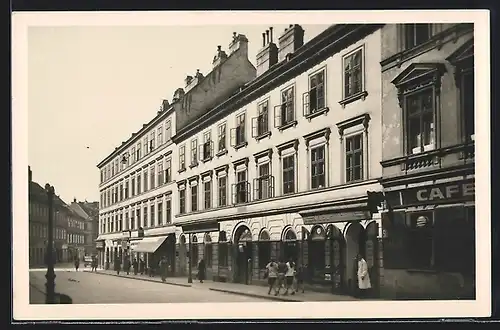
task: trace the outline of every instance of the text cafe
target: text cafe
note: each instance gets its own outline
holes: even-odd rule
[[[382,218],[385,281],[384,286],[391,296],[412,297],[423,295],[427,297],[444,298],[470,297],[474,296],[475,274],[475,180],[469,179],[415,187],[399,190],[385,191],[386,206]]]

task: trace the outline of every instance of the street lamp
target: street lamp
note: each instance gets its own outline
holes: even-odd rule
[[[53,248],[54,244],[53,231],[54,226],[53,221],[53,201],[55,192],[53,186],[50,186],[48,183],[44,186],[47,193],[48,203],[48,244],[47,263],[46,284],[46,304],[55,304],[55,278],[56,276],[54,271]]]
[[[189,251],[188,268],[188,272],[189,270],[188,277],[188,283],[192,283],[192,246],[192,234],[189,234]]]

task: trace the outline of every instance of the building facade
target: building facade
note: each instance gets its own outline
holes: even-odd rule
[[[176,154],[171,138],[175,131],[175,113],[168,101],[164,100],[155,118],[141,128],[98,165],[101,175],[98,229],[99,235],[96,241],[96,247],[98,251],[98,259],[100,267],[107,269],[113,265],[114,260],[118,258],[123,262],[124,258],[142,258],[148,265],[154,263],[154,259],[169,250],[168,256],[171,261],[175,260],[175,246],[177,241],[179,229],[173,226],[173,206],[172,199],[175,192],[173,188],[173,160]],[[143,249],[135,250],[140,240],[145,247],[147,242],[152,243],[154,249]],[[175,91],[174,101],[180,99],[181,91]]]
[[[474,24],[448,24],[387,24],[382,30],[382,53],[381,57],[383,126],[382,133],[382,183],[386,199],[385,208],[383,212],[383,261],[382,292],[389,297],[470,298],[474,296],[475,279],[474,122]]]
[[[87,228],[87,247],[89,250],[89,254],[93,255],[97,255],[96,242],[98,236],[99,220],[98,222],[99,216],[99,202],[89,202],[85,201],[83,202],[79,202],[78,204],[91,220],[87,223],[88,227]]]
[[[305,267],[309,283],[336,292],[351,292],[356,286],[354,257],[359,253],[366,256],[373,282],[378,287],[380,272],[381,216],[376,201],[382,189],[378,179],[382,176],[381,117],[381,25],[341,24],[331,26],[304,45],[304,30],[298,25],[291,25],[274,44],[272,27],[263,34],[262,47],[257,56],[256,76],[244,85],[232,96],[215,105],[200,106],[196,116],[190,108],[176,108],[177,131],[174,137],[180,166],[176,174],[177,204],[175,224],[182,228],[181,249],[188,251],[195,274],[198,261],[203,258],[207,266],[207,277],[217,280],[251,284],[262,281],[266,264],[272,259],[293,260]],[[235,38],[235,42],[246,47],[246,38]]]
[[[84,239],[83,255],[95,255],[97,251],[96,252],[95,245],[95,239],[98,238],[93,236],[93,226],[94,218],[86,212],[91,212],[92,203],[82,202],[77,202],[76,198],[74,198],[70,206],[71,210],[77,215],[80,220],[83,220],[84,224],[84,229],[83,231]]]
[[[77,212],[70,206],[66,204],[67,214],[67,234],[68,256],[68,262],[72,262],[76,259],[83,261],[83,258],[86,254],[85,248],[86,246],[85,237],[86,239],[86,229],[85,225],[88,220],[85,215],[82,215]]]
[[[46,190],[37,183],[32,180],[32,173],[31,168],[28,168],[29,188],[29,267],[46,266],[46,260],[48,240],[48,219],[49,215],[48,204],[48,199]],[[66,205],[58,196],[54,196],[53,212],[54,220],[54,229],[53,233],[54,241],[54,261],[57,263],[66,262],[68,253],[67,246],[67,233],[68,221],[67,223],[68,212]]]

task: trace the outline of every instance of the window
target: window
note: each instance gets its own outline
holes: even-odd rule
[[[241,203],[245,203],[249,201],[248,195],[249,193],[249,185],[247,181],[247,174],[246,170],[236,172],[237,182],[234,186],[233,184],[233,194],[234,200],[236,204]]]
[[[140,141],[137,145],[136,150],[136,157],[137,161],[139,161],[141,157],[141,145]]]
[[[157,143],[158,147],[162,145],[163,143],[163,128],[164,127],[160,126],[157,131]]]
[[[155,133],[153,130],[150,135],[150,139],[149,143],[150,151],[153,151],[155,148]]]
[[[198,145],[198,141],[196,138],[191,140],[191,166],[196,166],[198,163],[198,155],[197,151]]]
[[[150,206],[150,219],[151,217],[150,221],[151,227],[154,227],[155,225],[155,206],[154,204]]]
[[[325,187],[325,146],[323,145],[311,149],[311,188],[315,189],[316,188],[321,188]]]
[[[274,182],[273,178],[270,174],[270,163],[266,163],[258,166],[258,177],[254,181],[254,199],[266,199],[274,196]]]
[[[461,97],[461,103],[463,116],[464,126],[464,133],[466,141],[474,141],[475,130],[474,125],[475,125],[474,108],[475,110],[474,103],[475,98],[474,91],[474,73],[472,70],[462,74],[460,78],[461,82],[461,87],[460,91]]]
[[[363,179],[363,140],[362,142],[363,134],[359,134],[354,136],[348,137],[345,139],[346,153],[346,182],[354,181]]]
[[[362,54],[363,56],[362,49],[358,49],[353,53],[347,56],[343,59],[344,63],[344,98],[348,98],[360,93],[363,91],[363,80],[362,73],[363,71]]]
[[[147,214],[148,210],[147,206],[144,206],[143,211],[143,225],[146,229],[149,225],[148,224],[148,216]]]
[[[430,39],[431,35],[431,24],[419,23],[415,24],[404,24],[404,39],[405,49],[409,49],[419,45],[425,42]]]
[[[213,143],[211,137],[211,133],[212,132],[208,131],[203,134],[203,144],[201,148],[200,156],[203,161],[210,160],[213,155]]]
[[[143,175],[144,191],[145,193],[148,189],[148,178],[147,171],[148,173],[147,169],[145,171],[144,169]]]
[[[432,88],[427,88],[414,93],[406,97],[406,108],[407,130],[407,142],[409,154],[410,153],[414,154],[434,149],[435,136],[434,123],[434,97]]]
[[[155,170],[154,165],[150,167],[150,185],[151,183],[150,189],[154,189],[155,187],[155,180],[156,174]]]
[[[185,146],[180,146],[179,149],[179,171],[181,171],[185,170]]]
[[[218,126],[218,152],[221,152],[226,150],[226,123],[223,123]]]
[[[134,211],[133,209],[130,213],[130,229],[133,230],[135,229],[135,224]]]
[[[283,174],[283,194],[287,194],[294,193],[295,191],[295,157],[294,155],[290,155],[282,158]]]
[[[172,159],[167,159],[165,165],[165,183],[168,183],[172,181],[171,161],[171,160]]]
[[[134,147],[132,147],[129,155],[130,163],[131,164],[135,163],[136,159],[136,148]]]
[[[309,77],[309,92],[303,93],[304,115],[309,116],[321,110],[325,109],[325,89],[324,82],[325,70],[323,69]]]
[[[192,208],[191,206],[191,211],[194,212],[198,210],[198,187],[196,184],[195,186],[191,186],[191,202]]]
[[[166,203],[166,224],[170,224],[171,222],[171,200],[167,200]]]
[[[127,211],[125,214],[125,221],[124,230],[126,230],[130,229],[129,217],[129,213]]]
[[[294,88],[293,86],[286,89],[281,92],[281,104],[275,107],[275,127],[279,128],[292,123],[295,121],[295,106],[294,108],[295,100]]]
[[[123,193],[124,192],[123,189],[123,185],[124,184],[120,183],[119,188],[119,201],[122,201],[124,196]]]
[[[245,130],[245,113],[242,113],[236,117],[236,128],[231,129],[231,145],[236,148],[240,147],[244,145],[246,141]]]
[[[258,116],[254,118],[252,118],[252,137],[257,138],[266,135],[269,131],[269,118],[268,105],[268,101],[266,100],[258,105]]]
[[[158,168],[158,186],[161,186],[164,182],[164,176],[163,163],[164,162],[160,161],[157,166]]]
[[[127,181],[129,180],[125,181],[125,185],[124,189],[125,199],[128,199],[129,197],[129,181]]]
[[[115,172],[114,160],[111,168],[111,175],[114,176]]]
[[[210,209],[211,207],[212,202],[211,199],[211,183],[209,180],[208,182],[204,182],[204,209]]]
[[[137,194],[141,194],[141,175],[139,171],[137,174]]]
[[[170,140],[172,135],[171,126],[171,122],[169,119],[165,124],[165,139],[166,141]]]
[[[144,226],[142,222],[141,224],[141,211],[139,207],[136,211],[136,215],[137,221],[139,227],[143,227]]]
[[[413,266],[418,269],[423,269],[430,268],[434,265],[433,254],[433,212],[415,212],[407,214],[409,217],[410,226],[408,246],[409,257]]]
[[[186,193],[185,189],[183,189],[179,191],[179,212],[180,214],[184,214],[186,211]]]
[[[146,137],[148,136],[144,137],[143,142],[144,151],[144,155],[147,155],[149,153],[150,149],[148,143],[148,137]]]
[[[227,202],[227,179],[224,175],[224,177],[219,177],[218,180],[218,205],[219,207],[224,206],[226,206]]]

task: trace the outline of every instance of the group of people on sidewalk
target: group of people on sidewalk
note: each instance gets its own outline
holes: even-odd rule
[[[305,290],[304,285],[305,270],[307,269],[307,265],[301,265],[297,267],[296,263],[291,259],[287,262],[281,260],[277,262],[272,259],[266,266],[266,271],[265,276],[268,280],[268,295],[270,295],[274,289],[274,295],[276,296],[280,294],[281,289],[285,289],[283,295],[288,295],[291,290],[291,296],[300,291],[304,293]],[[356,265],[356,269],[357,295],[360,297],[367,297],[371,287],[371,283],[367,263],[360,253],[355,257]]]

